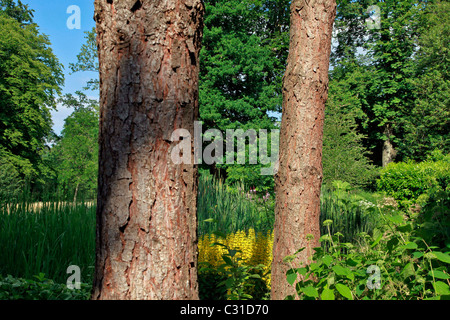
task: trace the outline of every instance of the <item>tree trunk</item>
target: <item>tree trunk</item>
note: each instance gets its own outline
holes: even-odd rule
[[[332,31],[336,10],[335,0],[293,0],[291,6],[290,46],[287,67],[283,83],[283,109],[280,139],[280,167],[275,179],[276,199],[274,241],[272,271],[272,300],[281,300],[295,293],[295,289],[286,281],[286,273],[290,265],[283,262],[283,258],[294,253],[302,247],[308,247],[291,263],[298,267],[307,263],[312,248],[319,246],[320,228],[319,224],[320,206],[320,195],[322,179],[322,145],[325,103],[328,97],[328,76]],[[314,240],[307,242],[307,234],[314,235]]]
[[[74,206],[76,204],[78,191],[79,189],[79,183],[77,183],[74,195],[73,202]]]
[[[382,157],[382,166],[385,167],[390,163],[394,161],[394,160],[397,155],[397,151],[395,150],[393,145],[390,139],[390,137],[392,134],[392,130],[389,124],[388,123],[385,127],[384,133],[387,137],[383,144]]]
[[[197,168],[192,164],[175,165],[171,159],[171,151],[178,144],[170,138],[175,129],[185,129],[193,134],[194,122],[198,116],[198,89],[199,55],[203,26],[203,3],[199,0],[174,0],[162,1],[140,0],[95,0],[95,18],[97,25],[100,80],[100,139],[97,223],[96,267],[92,299],[163,300],[198,299],[197,262],[197,227],[196,214],[197,192]]]

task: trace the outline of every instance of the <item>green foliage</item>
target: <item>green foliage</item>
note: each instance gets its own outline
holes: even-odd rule
[[[96,32],[95,27],[90,31],[85,31],[86,37],[85,35],[86,42],[82,45],[80,53],[77,56],[77,63],[70,63],[69,67],[72,73],[81,72],[90,72],[94,73],[98,75],[99,69],[98,55],[97,51]],[[83,90],[99,90],[99,81],[98,76],[89,80]]]
[[[260,129],[276,129],[274,113],[281,111],[282,100],[281,87],[289,43],[289,1],[281,0],[247,1],[205,1],[205,23],[202,50],[200,56],[199,104],[200,110],[200,120],[204,122],[204,130],[213,128],[225,133],[227,129],[259,130]],[[247,187],[264,185],[268,189],[273,189],[273,177],[258,175],[260,167],[247,164],[232,165],[220,164],[215,168],[226,174],[227,182],[234,183],[243,180]]]
[[[446,153],[450,153],[450,133],[448,129],[450,125],[450,111],[449,107],[450,101],[450,27],[447,21],[450,14],[450,3],[446,1],[434,1],[427,7],[426,13],[421,16],[423,21],[420,28],[420,35],[418,39],[417,66],[416,76],[410,80],[414,86],[416,95],[416,101],[408,111],[409,115],[405,123],[406,138],[402,152],[407,156],[416,160],[422,160],[435,149],[439,149]]]
[[[76,201],[77,193],[80,192],[91,199],[95,198],[97,185],[98,165],[98,157],[99,109],[97,101],[88,99],[85,94],[81,92],[77,92],[77,98],[70,94],[62,98],[61,101],[65,107],[74,108],[74,112],[66,119],[62,133],[62,137],[57,141],[51,152],[54,169],[57,175],[60,192],[65,188],[65,193],[74,194],[73,200]]]
[[[320,219],[321,223],[328,220],[332,220],[334,222],[331,228],[333,234],[338,232],[346,236],[342,239],[346,242],[354,242],[358,233],[362,232],[371,233],[377,225],[378,218],[377,208],[381,200],[378,196],[372,195],[369,199],[360,192],[353,192],[349,183],[337,180],[332,182],[332,186],[323,188],[321,196],[321,212]],[[321,234],[328,232],[326,228],[322,227]]]
[[[50,42],[47,36],[40,33],[36,24],[22,24],[14,18],[9,17],[6,12],[0,11],[0,27],[2,31],[0,35],[0,93],[0,150],[19,171],[22,176],[37,177],[42,170],[41,156],[46,146],[46,139],[50,137],[52,123],[50,110],[56,107],[55,95],[60,92],[60,87],[63,83],[62,66],[54,55],[50,47]],[[0,4],[11,3],[7,1]]]
[[[417,163],[411,160],[407,162],[393,163],[382,169],[380,173],[380,177],[377,181],[378,190],[384,192],[398,200],[402,206],[407,206],[411,204],[425,202],[427,193],[432,190],[446,190],[450,183],[450,155],[442,156],[441,160],[436,161],[428,160],[423,162]]]
[[[71,265],[78,265],[81,270],[81,282],[91,283],[95,256],[95,206],[79,203],[75,205],[64,203],[34,203],[20,202],[18,203],[10,203],[9,208],[0,208],[0,253],[0,274],[31,279],[35,274],[44,273],[48,277],[58,283],[65,283],[68,277],[66,270]]]
[[[356,187],[366,187],[374,180],[377,173],[376,169],[369,159],[369,154],[363,143],[365,136],[361,134],[357,131],[357,127],[355,109],[349,110],[348,106],[353,104],[352,97],[342,97],[344,89],[342,83],[337,83],[333,82],[330,86],[330,98],[327,105],[325,118],[323,144],[323,181],[324,185],[329,185],[333,181],[338,180],[345,181]]]
[[[382,228],[374,230],[373,235],[361,232],[358,245],[341,241],[342,234],[338,233],[332,234],[330,227],[334,221],[328,220],[323,223],[329,231],[320,238],[321,243],[327,242],[326,246],[315,248],[309,262],[305,266],[297,267],[292,265],[286,274],[286,278],[289,284],[295,286],[297,294],[300,299],[311,300],[385,300],[450,299],[450,295],[448,267],[450,263],[450,247],[440,249],[436,246],[429,244],[417,234],[420,229],[413,220],[405,220],[405,216],[396,211],[380,211],[380,216],[383,220]],[[294,299],[294,296],[289,296],[285,299]],[[293,259],[284,259],[289,263]]]
[[[45,275],[41,273],[33,278],[33,280],[13,277],[9,275],[5,277],[0,276],[0,300],[88,300],[90,297],[90,292],[91,286],[83,283],[80,284],[81,288],[79,289],[68,289],[66,285],[56,283],[53,281],[45,278]]]
[[[34,10],[29,9],[28,5],[23,4],[21,0],[16,1],[14,0],[0,0],[0,12],[4,13],[8,16],[14,19],[18,22],[23,25],[32,23],[33,15]]]
[[[246,192],[243,184],[228,185],[208,174],[203,170],[199,177],[197,209],[198,225],[198,233],[201,235],[206,234],[210,234],[216,231],[231,233],[252,228],[257,232],[264,232],[273,228],[274,214],[273,207],[274,203],[272,198],[266,196],[265,200],[260,198],[253,192]]]
[[[0,208],[5,205],[16,200],[24,190],[24,182],[20,175],[20,173],[15,166],[8,162],[6,157],[4,157],[0,150]]]

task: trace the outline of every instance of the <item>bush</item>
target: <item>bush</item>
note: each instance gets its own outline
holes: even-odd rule
[[[432,190],[446,190],[450,182],[450,154],[435,161],[432,159],[419,163],[412,161],[396,163],[391,163],[380,171],[380,177],[377,181],[378,191],[385,192],[399,202],[401,207],[408,207],[409,205],[418,203],[422,205],[427,202],[427,194]]]
[[[376,230],[372,236],[362,233],[360,237],[360,244],[356,246],[349,243],[341,242],[342,233],[331,234],[329,227],[333,223],[330,219],[323,223],[329,232],[321,237],[319,241],[328,243],[328,246],[315,248],[309,265],[299,267],[291,265],[286,275],[287,282],[296,288],[296,293],[300,299],[327,300],[416,300],[421,299],[430,300],[450,300],[450,293],[448,267],[450,263],[449,248],[440,249],[426,242],[416,230],[417,226],[411,221],[407,221],[401,213],[381,215],[385,223],[382,229]],[[291,263],[296,256],[289,256],[285,258],[285,263]],[[294,299],[296,296],[288,296],[287,299]],[[305,249],[301,248],[298,252]]]
[[[41,274],[34,276],[36,280],[31,280],[20,278],[15,278],[10,275],[3,277],[0,274],[0,300],[88,300],[90,296],[90,292],[91,286],[82,283],[79,289],[70,289],[65,285],[56,283],[51,280],[45,278],[44,274]]]

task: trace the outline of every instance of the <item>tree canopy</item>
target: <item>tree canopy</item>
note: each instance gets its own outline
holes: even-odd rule
[[[52,121],[50,111],[56,107],[56,98],[64,81],[62,67],[50,46],[50,42],[47,36],[39,32],[37,25],[32,22],[32,12],[18,0],[18,5],[11,1],[0,1],[0,26],[2,31],[0,36],[0,150],[2,157],[19,169],[21,173],[27,176],[37,175],[42,169],[41,155],[52,132]]]

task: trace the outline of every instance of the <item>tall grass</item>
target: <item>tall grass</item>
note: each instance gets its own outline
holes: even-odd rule
[[[76,265],[81,268],[82,275],[81,282],[91,283],[95,259],[95,230],[96,220],[95,216],[96,206],[88,203],[47,202],[38,204],[20,200],[17,204],[0,207],[0,274],[30,279],[42,272],[48,278],[60,283],[65,283],[68,277],[67,266]],[[209,175],[202,174],[199,178],[198,197],[198,228],[200,236],[211,234],[216,231],[231,234],[252,229],[257,233],[272,232],[274,219],[273,200],[265,202],[260,199],[249,199],[249,194],[241,183],[229,186]],[[321,221],[333,219],[332,232],[341,232],[345,237],[344,241],[351,242],[357,233],[364,231],[370,233],[376,224],[376,217],[372,211],[347,194],[324,190],[321,200]]]
[[[358,195],[351,194],[342,190],[335,190],[323,189],[321,197],[321,208],[320,223],[322,227],[321,234],[328,234],[327,228],[322,226],[325,220],[333,220],[330,231],[333,235],[338,232],[342,234],[341,240],[345,242],[353,242],[358,233],[364,232],[370,234],[377,225],[378,221],[378,216],[375,203],[368,201],[364,198]]]
[[[206,174],[199,175],[198,192],[197,214],[198,220],[198,231],[199,235],[210,234],[215,231],[220,231],[228,234],[246,230],[253,229],[257,232],[266,232],[273,229],[274,214],[263,201],[256,199],[255,195],[247,194],[244,185],[239,183],[232,186],[226,185],[219,179],[215,179],[212,175]],[[248,199],[251,195],[254,199]]]
[[[84,203],[72,204],[59,202],[45,203],[36,205],[24,202],[0,209],[0,274],[32,279],[35,274],[44,273],[46,277],[60,283],[65,283],[69,275],[65,272],[70,265],[78,265],[81,270],[81,281],[89,283],[92,279],[95,254],[95,207]]]

